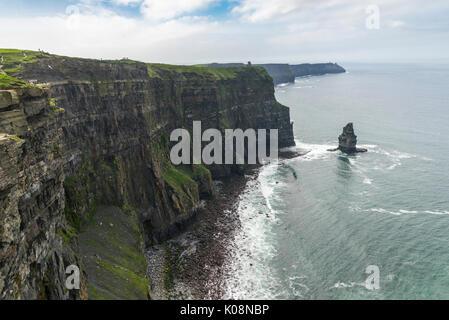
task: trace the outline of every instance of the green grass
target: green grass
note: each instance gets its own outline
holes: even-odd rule
[[[119,60],[101,60],[104,62],[110,63],[127,64],[134,64],[139,63],[139,61],[128,59],[121,59]]]
[[[164,78],[164,73],[169,73],[175,75],[181,76],[181,78],[185,78],[190,75],[203,77],[214,80],[232,79],[237,77],[238,73],[244,69],[243,67],[210,68],[199,65],[192,66],[159,64],[149,63],[147,67],[150,77],[155,77]]]
[[[193,165],[193,179],[198,181],[203,179],[206,178],[210,177],[211,173],[210,172],[205,166],[200,164],[201,165]]]
[[[57,106],[56,101],[54,98],[50,98],[49,101],[49,105],[51,109],[50,110],[50,114],[54,115],[60,112],[64,112],[65,110],[66,109]]]
[[[205,167],[204,165],[200,164],[194,164],[192,165],[182,165],[175,167],[177,168],[175,169],[191,178],[193,180],[198,182],[205,178],[209,178],[211,175],[210,170]]]
[[[89,254],[95,253],[94,261],[96,265],[93,270],[88,270],[88,272],[92,272],[88,289],[88,294],[90,299],[98,300],[115,298],[128,299],[146,299],[149,292],[149,280],[146,276],[147,270],[147,263],[144,254],[142,235],[139,226],[137,215],[133,207],[124,205],[121,213],[109,216],[101,209],[99,215],[95,219],[95,223],[89,226],[85,233],[82,233],[80,237],[80,243],[82,250],[88,250]]]
[[[107,291],[100,288],[98,288],[92,285],[88,284],[89,299],[92,300],[112,300],[114,299]]]
[[[169,184],[172,188],[172,189],[178,193],[183,193],[187,186],[189,188],[193,186],[196,186],[196,184],[189,176],[185,174],[173,167],[169,167],[165,172],[163,176],[165,182]]]
[[[17,142],[19,142],[23,140],[17,136],[10,136],[11,139]]]
[[[27,50],[9,49],[0,49],[0,65],[3,65],[2,70],[8,74],[14,74],[19,73],[22,69],[24,64],[27,64],[37,62],[41,58],[48,57],[51,55],[41,52]],[[1,62],[1,57],[3,57],[3,62]]]
[[[251,66],[214,68],[207,67],[207,65],[195,65],[191,66],[181,65],[173,65],[154,63],[147,63],[147,70],[150,77],[166,79],[168,76],[176,79],[183,80],[193,77],[201,77],[210,80],[220,80],[233,79],[237,78],[239,73],[250,70],[265,78],[270,78],[262,67]],[[51,55],[47,53],[27,50],[9,49],[0,49],[0,57],[3,57],[3,63],[0,62],[3,71],[12,76],[18,76],[21,72],[26,64],[30,64],[35,63],[44,58],[75,60],[89,61],[101,63],[126,64],[136,64],[141,62],[129,59],[113,60],[99,60]]]
[[[20,80],[5,74],[0,74],[0,90],[4,90],[15,89],[31,87],[31,85]]]
[[[163,175],[164,181],[170,186],[180,199],[181,201],[179,209],[184,210],[188,210],[192,207],[195,202],[196,195],[198,194],[198,186],[196,182],[191,178],[187,175],[178,170],[174,167],[170,165],[165,171]]]
[[[99,267],[109,272],[122,280],[125,285],[123,289],[133,291],[138,290],[144,296],[146,296],[148,289],[148,279],[143,276],[139,275],[133,271],[127,268],[107,261],[99,260],[97,263]]]
[[[78,235],[78,233],[76,229],[69,225],[66,225],[68,226],[58,228],[57,232],[56,230],[56,235],[62,238],[63,242],[67,244],[70,244],[72,240],[76,238]]]

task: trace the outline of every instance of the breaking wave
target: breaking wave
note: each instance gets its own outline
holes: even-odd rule
[[[399,216],[405,214],[422,214],[443,215],[448,215],[449,211],[443,211],[427,210],[423,211],[411,210],[399,209],[401,210],[389,210],[382,208],[370,208],[372,209],[365,210],[363,211],[371,212],[384,213]]]

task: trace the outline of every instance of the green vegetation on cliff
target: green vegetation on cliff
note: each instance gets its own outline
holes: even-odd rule
[[[210,170],[205,167],[204,165],[200,164],[195,164],[193,165],[181,165],[176,167],[176,169],[188,176],[192,179],[197,183],[200,194],[205,195],[212,196],[212,176]]]
[[[64,187],[66,200],[65,209],[65,217],[72,228],[78,232],[81,232],[88,222],[92,220],[93,216],[97,209],[96,204],[91,200],[90,193],[90,186],[95,176],[94,169],[85,163],[80,168],[78,175],[67,177],[64,182]]]
[[[182,210],[182,209],[187,210],[192,208],[198,195],[198,185],[188,176],[183,173],[172,166],[169,166],[164,173],[163,178],[164,180],[181,199],[181,203],[175,203],[175,207]]]
[[[90,299],[98,300],[123,299],[127,300],[134,299],[144,300],[149,298],[150,290],[149,281],[146,277],[147,271],[147,265],[144,254],[143,238],[136,213],[129,205],[122,209],[115,207],[102,207],[94,218],[93,223],[79,236],[80,248],[89,277],[88,295]]]
[[[164,77],[164,75],[172,75],[176,74],[182,76],[183,80],[191,75],[196,76],[200,76],[209,79],[215,79],[215,80],[235,78],[240,68],[222,68],[220,69],[206,68],[198,66],[172,65],[164,64],[157,64],[151,63],[147,64],[149,75],[155,77]]]
[[[0,90],[3,90],[16,89],[29,87],[32,86],[20,80],[5,74],[0,74]]]
[[[81,80],[94,82],[116,80],[116,77],[131,79],[157,78],[167,80],[183,81],[195,78],[210,81],[237,79],[242,74],[247,74],[250,79],[252,73],[263,79],[271,79],[267,72],[261,67],[253,66],[236,66],[213,68],[206,65],[195,65],[191,66],[181,65],[172,65],[156,63],[144,63],[126,58],[118,60],[100,60],[60,56],[37,51],[10,49],[0,49],[0,69],[8,75],[28,80],[37,79],[41,82],[46,82],[66,80]]]
[[[37,62],[39,58],[47,57],[51,56],[46,53],[27,50],[9,49],[0,49],[0,65],[3,65],[2,70],[8,74],[13,74],[21,71],[24,64],[27,64]]]
[[[174,167],[169,167],[164,174],[164,179],[174,190],[178,192],[182,192],[185,186],[192,187],[195,183],[191,178],[178,170]]]
[[[66,219],[73,228],[79,232],[83,231],[88,224],[92,222],[93,216],[96,212],[100,204],[122,206],[125,200],[118,190],[120,186],[119,167],[121,162],[116,158],[101,158],[92,165],[85,160],[79,167],[77,174],[67,177],[64,182],[64,187],[66,200],[65,213]]]
[[[221,80],[236,79],[239,73],[246,70],[252,70],[265,79],[269,76],[262,67],[234,67],[212,68],[202,65],[187,66],[183,65],[177,65],[159,64],[149,63],[147,66],[150,77],[166,78],[176,76],[176,80],[185,80],[194,77],[200,77],[206,80]]]

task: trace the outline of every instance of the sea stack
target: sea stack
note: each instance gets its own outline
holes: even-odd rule
[[[369,150],[362,148],[358,148],[356,147],[357,141],[357,137],[354,132],[353,125],[353,123],[348,123],[343,129],[342,133],[339,137],[339,144],[338,148],[329,150],[330,151],[335,151],[339,150],[343,152],[348,154],[357,153],[367,152]]]

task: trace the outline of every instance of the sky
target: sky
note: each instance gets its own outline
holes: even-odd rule
[[[178,64],[189,64],[219,62],[288,63],[317,62],[416,63],[449,63],[449,0],[204,0],[0,0],[0,48],[39,49],[55,54],[88,58],[119,59],[125,57],[146,62],[156,62]]]

